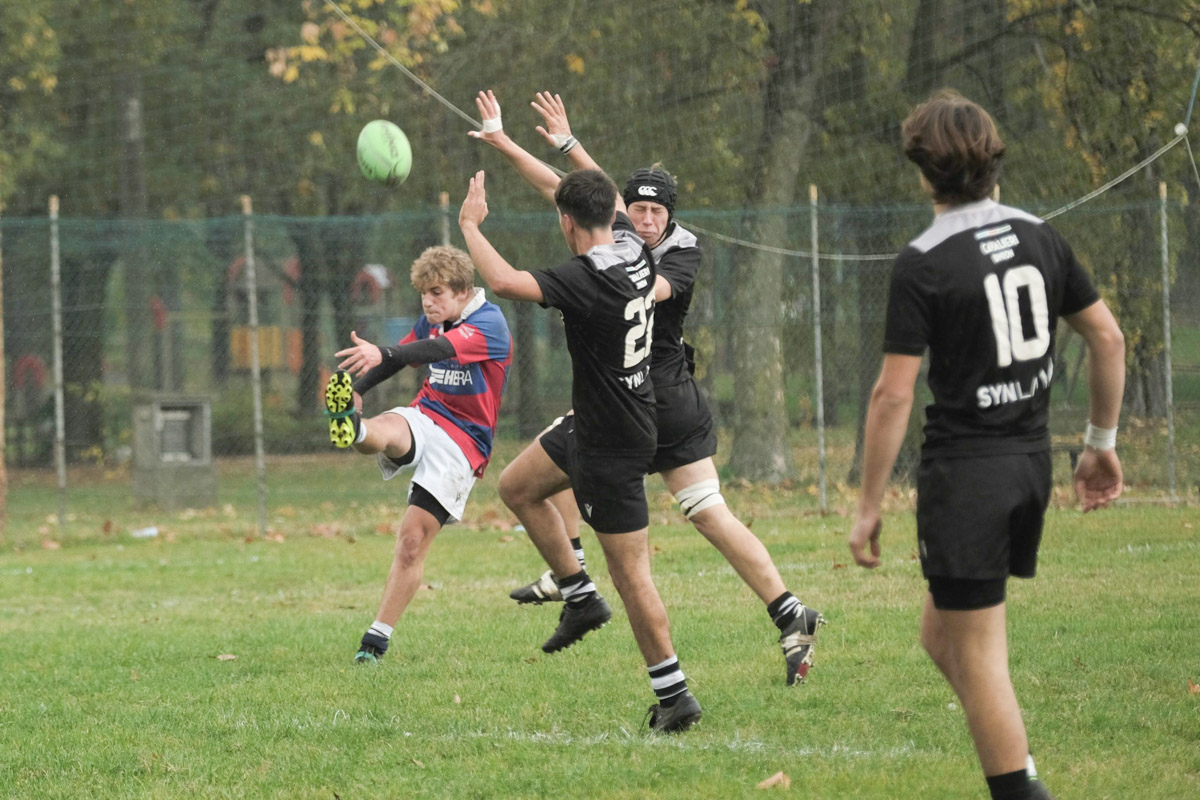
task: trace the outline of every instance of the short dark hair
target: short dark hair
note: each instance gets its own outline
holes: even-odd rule
[[[933,189],[933,199],[938,203],[959,204],[981,200],[991,195],[998,179],[1005,147],[994,121],[985,109],[951,89],[943,89],[936,92],[926,101],[915,107],[904,121],[901,129],[905,157],[916,164]]]
[[[600,170],[577,170],[567,174],[559,184],[555,193],[555,202],[560,212],[571,217],[577,225],[587,229],[603,228],[611,225],[613,218],[618,190],[612,179]]]

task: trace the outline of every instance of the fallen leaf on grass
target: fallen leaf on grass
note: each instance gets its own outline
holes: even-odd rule
[[[769,789],[777,786],[786,789],[790,789],[791,781],[790,777],[782,771],[780,771],[759,783],[756,788],[761,789]]]
[[[49,550],[57,550],[61,549],[61,544],[56,541],[48,539],[43,539],[41,542],[41,548]]]
[[[233,654],[219,654],[214,658],[219,661],[230,661],[234,660],[238,657]]]
[[[419,760],[413,757],[412,762],[419,767],[424,768],[425,768],[425,765]]]
[[[1194,695],[1200,695],[1200,684],[1195,683],[1189,677],[1188,682],[1188,693]]]
[[[454,696],[454,703],[459,704],[461,704],[461,700],[460,695],[456,693]]]
[[[511,543],[516,540],[513,536],[509,535],[504,535],[499,538],[498,542],[505,543]]]
[[[848,564],[837,562],[836,559],[833,563],[832,567],[834,570],[846,568]]]
[[[275,543],[283,543],[285,540],[285,536],[281,532],[273,531],[269,531],[264,538],[268,541]]]
[[[130,680],[135,682],[140,680],[140,674],[136,670],[130,669]]]
[[[102,531],[106,536],[112,533],[114,527],[112,520],[105,520],[102,526]]]

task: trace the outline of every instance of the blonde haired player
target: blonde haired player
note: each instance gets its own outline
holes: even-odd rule
[[[326,387],[325,398],[331,439],[336,446],[375,456],[384,481],[411,472],[413,476],[390,571],[376,619],[362,638],[355,662],[374,663],[386,653],[394,627],[422,582],[424,560],[435,536],[445,524],[462,519],[468,495],[490,460],[498,413],[512,358],[512,338],[500,307],[487,301],[483,289],[474,286],[474,267],[467,252],[445,246],[426,249],[412,265],[411,282],[421,295],[423,313],[407,336],[393,347],[379,347],[351,332],[352,346],[335,353],[342,361]],[[405,366],[427,365],[428,374],[412,404],[363,420],[360,396]]]

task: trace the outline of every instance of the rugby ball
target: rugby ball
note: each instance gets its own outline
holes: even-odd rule
[[[357,142],[357,161],[363,175],[371,181],[391,186],[397,186],[404,182],[410,173],[412,162],[412,153],[408,139],[400,127],[387,120],[375,120],[370,122],[362,129]]]

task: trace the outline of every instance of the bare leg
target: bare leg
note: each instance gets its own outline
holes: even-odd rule
[[[691,517],[692,524],[723,556],[743,580],[764,602],[769,604],[785,592],[786,588],[766,548],[758,538],[722,503],[699,512]],[[711,457],[700,461],[662,472],[662,476],[669,491],[674,494],[701,481],[717,478],[717,473]]]
[[[572,489],[568,488],[549,498],[549,502],[555,507],[563,521],[564,529],[569,539],[579,538],[579,531],[582,520]]]
[[[436,518],[424,509],[410,505],[405,512],[397,538],[392,565],[388,576],[380,606],[376,619],[389,625],[394,626],[413,598],[422,581],[424,561],[434,538],[441,528]]]
[[[629,533],[597,535],[607,560],[610,575],[623,601],[637,643],[648,667],[656,665],[674,655],[666,609],[651,577],[648,537],[648,528]]]
[[[554,573],[561,578],[578,573],[581,569],[567,535],[562,516],[549,499],[569,487],[569,478],[554,463],[539,442],[535,440],[505,468],[499,479],[499,493],[506,506],[512,510],[524,526],[528,535]]]
[[[928,595],[922,619],[921,641],[934,662],[944,674],[961,701],[982,768],[986,776],[1000,775],[1025,769],[1028,752],[1026,732],[1009,674],[1006,632],[1006,607],[1004,603],[989,608],[967,611],[937,610]]]
[[[352,446],[358,453],[368,454],[382,453],[391,458],[400,459],[409,454],[413,446],[412,434],[407,420],[399,414],[385,413],[369,419],[364,419],[362,423],[366,430],[366,438]]]

